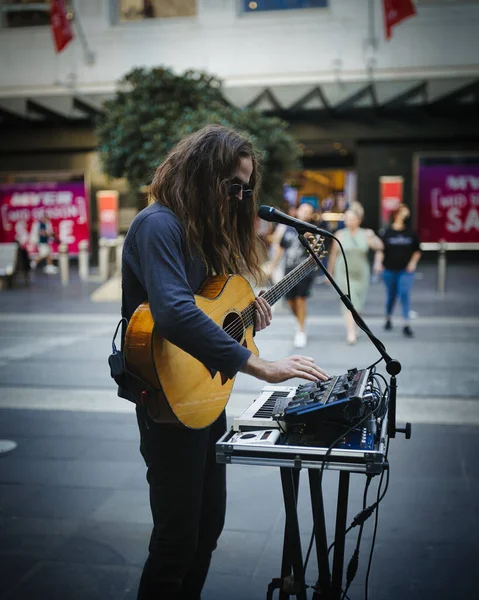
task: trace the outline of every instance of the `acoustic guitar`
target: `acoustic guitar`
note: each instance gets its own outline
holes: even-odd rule
[[[235,378],[229,378],[221,373],[212,371],[192,356],[157,334],[148,302],[139,306],[130,319],[125,336],[124,349],[125,362],[129,371],[148,383],[150,391],[142,393],[143,402],[151,419],[160,423],[178,424],[194,429],[201,429],[213,423],[220,415],[228,402]],[[238,275],[208,277],[195,297],[197,306],[237,341],[258,355],[258,350],[253,340],[255,294],[246,279]],[[264,293],[264,297],[271,306],[317,267],[315,260],[310,256],[282,279]],[[323,250],[324,238],[315,237],[314,252],[322,257],[327,253]]]

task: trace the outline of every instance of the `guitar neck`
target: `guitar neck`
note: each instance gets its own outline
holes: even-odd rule
[[[263,296],[268,302],[272,306],[284,295],[308,275],[317,268],[316,261],[311,256],[304,261],[290,272],[282,279],[263,294]],[[241,314],[246,327],[251,326],[254,322],[254,314],[255,310],[254,303],[251,303],[247,308],[243,310]]]

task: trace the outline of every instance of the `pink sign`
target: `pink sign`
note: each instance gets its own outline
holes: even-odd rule
[[[89,239],[89,226],[87,194],[84,182],[42,182],[40,183],[20,183],[0,185],[0,208],[1,212],[0,231],[0,243],[17,241],[26,248],[31,255],[37,252],[39,221],[46,216],[51,222],[53,233],[50,242],[53,254],[57,252],[59,243],[67,244],[69,254],[74,255],[78,254],[78,242]]]
[[[479,163],[475,164],[464,164],[420,165],[418,176],[417,221],[419,239],[423,242],[430,242],[437,243],[443,240],[450,243],[479,243]]]

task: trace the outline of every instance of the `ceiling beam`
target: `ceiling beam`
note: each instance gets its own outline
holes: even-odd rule
[[[292,111],[303,110],[309,110],[304,106],[313,99],[319,98],[325,110],[332,114],[333,110],[322,89],[320,86],[317,86],[309,92],[294,103],[294,104],[290,106],[288,110]]]
[[[0,107],[0,115],[5,122],[12,123],[18,123],[16,124],[24,123],[28,123],[30,119],[27,119],[16,113],[12,112],[1,106]]]
[[[41,105],[34,101],[27,99],[26,106],[27,113],[30,112],[43,117],[47,120],[56,122],[57,123],[65,123],[69,122],[69,118],[65,116],[42,105]]]
[[[404,107],[411,100],[420,96],[422,97],[423,101],[423,105],[427,104],[427,83],[422,81],[421,83],[392,98],[383,104],[382,108],[386,110],[395,110]]]
[[[344,112],[354,107],[359,101],[368,96],[371,98],[374,106],[377,106],[377,102],[374,84],[369,84],[357,92],[334,107],[335,112]]]
[[[479,103],[479,79],[473,82],[451,92],[428,105],[432,108],[439,108],[444,109],[456,107],[462,99],[472,94],[474,95],[475,103]]]
[[[100,109],[92,105],[77,97],[73,97],[73,108],[88,115],[91,118],[95,118],[103,114],[103,110]]]
[[[251,109],[255,109],[264,99],[270,102],[274,110],[280,111],[282,108],[279,102],[269,88],[264,89],[259,95],[250,102],[247,107]]]

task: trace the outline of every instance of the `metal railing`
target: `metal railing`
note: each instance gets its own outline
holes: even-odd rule
[[[474,251],[479,250],[479,243],[449,243],[445,241],[442,241],[438,243],[421,243],[421,251],[438,251],[437,289],[438,295],[443,296],[445,295],[446,287],[447,263],[447,259],[446,255],[448,251],[456,251],[460,250],[467,251]]]
[[[93,280],[104,282],[108,280],[111,276],[118,276],[121,272],[121,260],[124,240],[124,236],[120,235],[113,239],[100,238],[99,243],[99,260],[98,275],[93,276]],[[84,281],[91,280],[89,265],[89,244],[88,240],[79,241],[78,266],[80,279]],[[68,246],[65,244],[60,244],[58,251],[58,263],[61,281],[64,286],[69,284],[69,261]]]

